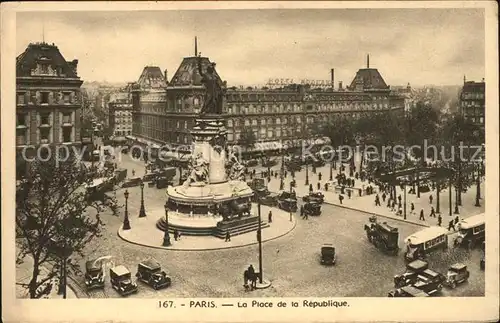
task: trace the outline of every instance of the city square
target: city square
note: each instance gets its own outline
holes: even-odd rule
[[[166,56],[181,62],[174,66],[154,65],[139,59],[133,73],[124,64],[120,69],[128,76],[115,84],[84,79],[99,60],[47,41],[34,41],[25,36],[16,61],[16,252],[17,298],[86,298],[303,297],[468,297],[485,296],[485,223],[486,203],[485,96],[484,61],[458,67],[463,79],[439,77],[438,67],[433,73],[437,85],[428,85],[427,72],[402,73],[368,48],[357,48],[356,63],[321,59],[307,51],[302,54],[312,70],[277,59],[266,67],[285,76],[270,75],[266,83],[244,80],[252,65],[266,60],[248,57],[245,63],[219,49],[225,46],[200,31],[184,37],[182,51],[157,53],[151,44],[151,55]],[[67,61],[66,52],[82,56]],[[329,22],[331,18],[320,14],[315,18]],[[318,41],[318,47],[330,48],[326,41]],[[259,78],[264,69],[256,69]]]

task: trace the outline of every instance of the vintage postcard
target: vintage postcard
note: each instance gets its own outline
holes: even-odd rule
[[[498,9],[495,2],[358,2],[62,2],[2,4],[2,97],[2,279],[3,319],[7,322],[170,322],[441,321],[495,321],[499,320],[498,95]]]

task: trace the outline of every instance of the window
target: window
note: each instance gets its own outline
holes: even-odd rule
[[[266,138],[266,129],[262,128],[261,130],[260,128],[260,138],[262,139]]]
[[[72,127],[64,127],[63,130],[63,142],[65,143],[72,142]]]
[[[280,125],[281,123],[281,122],[280,118],[276,118],[276,120],[275,120],[277,125]]]
[[[281,129],[279,128],[277,128],[275,132],[276,133],[276,137],[279,138],[281,137]]]
[[[227,123],[228,127],[233,127],[233,122],[230,118]]]
[[[73,113],[63,113],[62,123],[65,124],[71,124],[72,122],[71,118],[72,114]]]
[[[40,121],[41,125],[50,125],[50,113],[41,113],[40,116]]]
[[[259,125],[258,124],[257,119],[253,119],[252,121],[252,125],[255,126]]]
[[[23,93],[18,93],[17,97],[18,99],[17,104],[22,105],[26,104],[25,103],[25,94]]]
[[[239,126],[239,121],[240,120],[236,119],[234,121],[234,126],[237,127]]]
[[[71,96],[69,92],[65,92],[64,95],[64,102],[65,104],[69,104],[70,102]]]
[[[284,116],[282,121],[284,121],[281,123],[286,124],[287,124],[287,118],[285,117]]]
[[[27,143],[27,138],[26,133],[27,135],[27,129],[25,128],[20,128],[16,129],[16,145],[20,146],[21,145],[26,145]]]
[[[25,126],[23,127],[27,126],[26,114],[22,113],[18,113],[17,116],[17,124],[18,128],[20,126]]]
[[[41,92],[41,104],[48,104],[49,102],[49,92]]]
[[[41,143],[48,143],[50,138],[50,128],[40,128],[40,135]]]
[[[261,119],[261,125],[266,125],[266,120],[265,119]]]
[[[246,119],[245,118],[245,123],[244,121],[245,126],[250,126],[250,120]]]
[[[273,138],[274,135],[272,130],[268,130],[267,134],[268,138]]]
[[[230,141],[230,142],[234,140],[234,136],[232,131],[228,132],[228,141]]]

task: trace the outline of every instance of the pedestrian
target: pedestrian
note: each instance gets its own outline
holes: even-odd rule
[[[415,207],[413,201],[411,204],[411,209],[410,214],[413,214],[415,211]]]
[[[402,204],[400,201],[398,204],[398,208],[402,208]]]
[[[312,184],[309,184],[309,192],[312,193],[313,192],[313,188]]]
[[[424,215],[424,211],[422,208],[420,212],[419,220],[425,221]]]
[[[352,179],[352,187],[356,186],[355,185],[355,181],[356,180]]]
[[[457,231],[455,229],[454,222],[455,221],[451,220],[450,219],[448,227],[448,231],[452,231],[450,230],[453,229],[453,231]]]
[[[322,175],[320,171],[318,174],[318,178],[320,182],[322,179]]]
[[[397,215],[400,216],[402,215],[402,208],[400,203],[398,206]]]
[[[457,225],[459,222],[459,218],[457,215],[454,220],[454,224]]]
[[[307,210],[304,210],[304,219],[307,220],[308,220],[308,214]]]
[[[174,229],[173,236],[174,234],[174,240],[177,241],[178,239],[178,233],[177,229]]]
[[[433,201],[433,197],[431,193],[429,196],[429,202],[431,205]]]
[[[300,207],[300,215],[303,219],[304,217],[304,207],[302,204]]]
[[[354,175],[356,176],[354,176],[356,180],[359,179],[359,174],[357,171]]]
[[[276,171],[274,174],[275,179],[276,177],[277,179],[278,174]]]
[[[362,189],[360,188],[358,190],[360,198],[362,195]]]
[[[387,199],[387,207],[390,208],[391,206],[391,198]]]
[[[225,241],[226,242],[231,241],[231,238],[229,230],[227,232],[226,230]]]
[[[317,190],[319,191],[321,187],[320,182],[318,182],[317,185]]]
[[[267,178],[268,184],[271,180],[271,177],[270,176]]]
[[[442,218],[440,213],[438,216],[438,226],[441,226],[442,222]]]
[[[328,191],[328,183],[325,183],[324,186],[325,191]]]
[[[351,189],[347,190],[347,194],[349,199],[351,199],[351,190],[349,190]]]
[[[257,279],[255,271],[253,267],[253,265],[250,265],[247,270],[248,271],[248,275],[251,281],[251,288],[252,290],[257,287],[256,286]]]
[[[268,222],[271,223],[272,223],[272,211],[269,211],[268,218]]]
[[[375,204],[376,206],[380,206],[381,204],[380,203],[380,199],[378,193],[375,198]]]
[[[433,205],[431,208],[430,217],[434,217],[435,219],[436,216],[435,211]]]
[[[132,177],[135,177],[135,171],[133,168],[132,173]]]
[[[344,198],[343,195],[339,194],[339,201],[341,205]]]
[[[382,195],[382,200],[385,204],[386,195],[385,191]]]
[[[401,199],[401,195],[398,195],[398,202],[401,203],[402,197]]]

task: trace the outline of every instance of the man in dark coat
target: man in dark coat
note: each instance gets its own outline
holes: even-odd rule
[[[419,220],[421,220],[425,221],[424,215],[424,211],[422,208],[420,212]]]
[[[269,211],[268,218],[268,222],[271,223],[272,223],[272,211]]]
[[[251,285],[252,289],[256,288],[256,283],[257,279],[253,265],[250,265],[247,270],[248,270],[248,277],[249,277],[251,281]]]
[[[229,230],[227,232],[226,230],[225,241],[226,242],[232,241],[231,240],[231,238]]]

